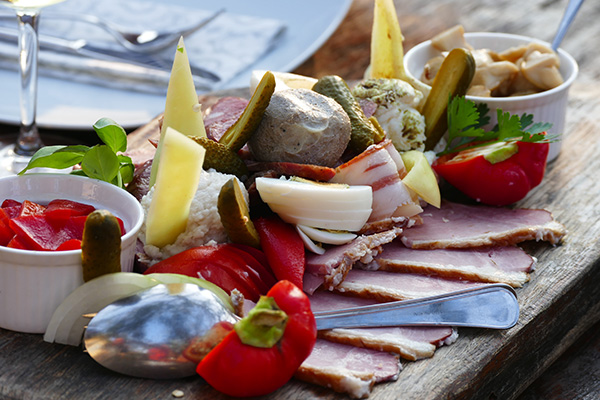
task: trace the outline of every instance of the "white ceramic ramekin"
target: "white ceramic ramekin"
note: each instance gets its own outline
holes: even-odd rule
[[[530,95],[510,97],[488,97],[466,96],[471,100],[478,103],[487,103],[490,109],[491,125],[497,123],[495,110],[499,108],[506,112],[520,115],[524,113],[533,114],[535,122],[551,122],[553,126],[549,131],[549,135],[558,135],[561,140],[564,133],[568,96],[568,92],[578,73],[578,66],[573,57],[563,50],[559,48],[558,53],[561,65],[559,70],[565,82],[557,87],[546,91]],[[496,52],[500,52],[509,48],[533,42],[541,43],[549,47],[549,43],[532,38],[513,34],[476,32],[478,33],[465,33],[466,40],[474,49],[486,48]],[[426,41],[415,46],[405,54],[404,62],[407,73],[418,79],[422,74],[424,66],[428,60],[441,54],[431,45],[431,41]],[[562,140],[551,143],[548,157],[548,161],[555,159],[560,151]]]
[[[29,333],[44,333],[54,311],[71,292],[83,283],[81,260],[81,250],[53,252],[20,250],[0,246],[0,328]],[[122,238],[121,266],[123,271],[132,271],[137,237],[143,221],[144,214],[140,203],[126,191],[108,183],[80,176],[61,174],[27,174],[23,176],[13,176],[0,178],[0,204],[4,199],[11,198],[19,201],[28,200],[45,204],[54,199],[67,199],[92,205],[98,209],[106,209],[123,220],[126,233]]]

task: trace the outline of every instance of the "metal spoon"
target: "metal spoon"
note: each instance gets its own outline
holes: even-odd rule
[[[157,379],[179,378],[194,375],[197,362],[228,332],[227,326],[239,320],[211,291],[192,284],[161,284],[115,302],[101,310],[89,323],[84,336],[84,343],[91,357],[106,368],[128,375]],[[514,290],[508,285],[496,284],[415,300],[393,302],[326,312],[315,313],[318,330],[348,327],[370,327],[412,325],[436,325],[482,327],[500,329],[510,328],[516,324],[519,314],[519,307]],[[193,361],[186,358],[191,354],[196,356]]]
[[[559,25],[558,29],[551,46],[554,51],[558,49],[567,31],[575,17],[578,11],[584,0],[569,0],[567,7]]]

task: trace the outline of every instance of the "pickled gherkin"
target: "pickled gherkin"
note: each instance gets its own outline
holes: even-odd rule
[[[88,215],[85,222],[82,240],[82,258],[83,280],[85,282],[102,275],[121,271],[120,254],[121,256],[121,230],[120,225],[117,219],[113,214],[106,210],[99,209],[94,211]]]
[[[349,145],[350,149],[358,153],[362,152],[369,146],[382,140],[382,134],[365,115],[362,109],[350,90],[346,82],[339,76],[331,75],[320,78],[317,83],[313,86],[313,90],[321,94],[331,98],[340,104],[349,117],[351,122],[351,137]]]

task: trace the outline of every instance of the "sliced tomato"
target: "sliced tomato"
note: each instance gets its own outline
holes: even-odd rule
[[[270,288],[277,282],[276,278],[268,265],[267,259],[263,252],[251,246],[240,244],[232,244],[234,243],[228,245],[231,251],[236,251],[250,266],[253,269],[257,272],[263,282]]]
[[[144,274],[159,273],[175,273],[198,278],[202,278],[215,284],[230,294],[233,289],[237,289],[247,298],[253,301],[257,301],[260,296],[261,291],[250,277],[245,263],[236,253],[225,251],[223,245],[215,246],[202,246],[186,250],[162,261],[154,265],[144,272]]]

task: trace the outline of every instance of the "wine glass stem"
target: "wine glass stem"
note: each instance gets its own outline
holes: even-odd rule
[[[19,64],[21,84],[20,101],[20,109],[21,115],[20,130],[15,149],[16,154],[28,156],[32,155],[42,146],[42,142],[37,130],[36,121],[37,85],[37,62],[39,47],[37,34],[39,10],[17,11],[19,32]]]

